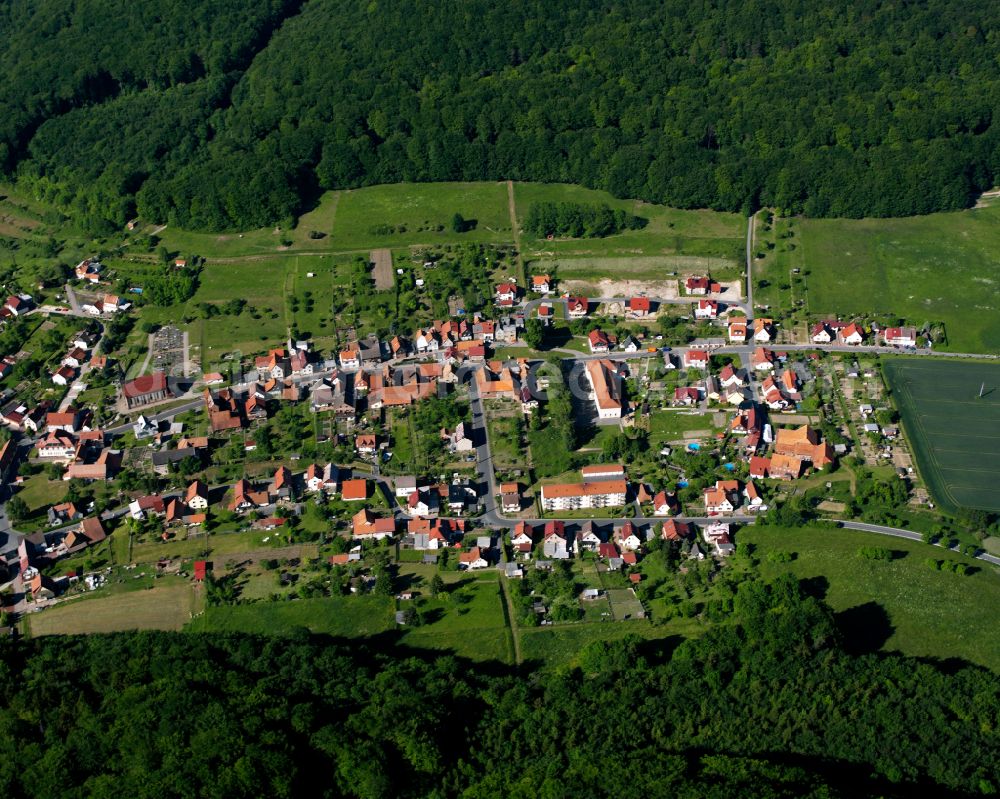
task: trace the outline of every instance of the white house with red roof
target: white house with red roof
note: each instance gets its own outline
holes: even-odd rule
[[[760,371],[773,371],[775,367],[775,356],[773,351],[762,347],[757,347],[751,355],[751,363],[754,369]]]
[[[665,490],[661,490],[653,498],[654,515],[661,516],[669,516],[678,511],[678,504],[675,496],[667,493]]]
[[[720,305],[715,300],[701,299],[695,306],[694,311],[694,315],[696,319],[717,319]]]
[[[840,330],[840,341],[845,344],[850,345],[859,345],[863,343],[864,339],[864,332],[860,325],[852,322]]]
[[[590,332],[588,336],[588,342],[591,353],[607,353],[611,347],[611,343],[608,335],[598,328]]]
[[[542,275],[532,275],[532,290],[538,293],[545,294],[549,293],[551,290],[551,277],[546,274]]]
[[[516,284],[512,282],[506,282],[496,285],[495,297],[498,304],[512,304],[516,299],[518,292],[518,288]]]
[[[685,352],[684,357],[684,368],[706,369],[709,363],[709,356],[708,351],[691,349]]]
[[[882,334],[885,344],[889,346],[906,347],[916,347],[917,333],[915,327],[889,327],[884,330]]]
[[[710,293],[719,293],[721,290],[721,284],[710,279],[710,277],[702,276],[694,276],[688,278],[685,282],[685,289],[687,294],[692,295],[706,295]]]
[[[811,327],[810,334],[811,342],[819,344],[828,344],[832,342],[834,334],[826,322],[818,322]]]
[[[646,297],[631,297],[626,302],[626,318],[641,319],[648,317],[652,310],[652,303],[650,299]]]

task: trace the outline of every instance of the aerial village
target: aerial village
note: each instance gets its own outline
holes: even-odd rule
[[[263,546],[308,539],[325,543],[327,567],[353,574],[350,591],[366,590],[366,552],[417,553],[422,562],[460,570],[498,569],[510,580],[575,559],[594,560],[641,595],[643,554],[652,546],[673,547],[690,561],[723,563],[736,549],[739,528],[806,487],[818,490],[843,457],[889,458],[904,479],[912,474],[897,426],[874,423],[888,406],[873,372],[861,377],[851,351],[917,347],[917,330],[829,319],[815,321],[807,341],[789,342],[772,318],[755,317],[733,289],[701,274],[681,279],[677,297],[590,298],[558,293],[556,277],[533,274],[526,289],[513,278],[496,284],[492,310],[437,320],[389,337],[359,335],[333,351],[319,352],[309,339],[278,342],[222,372],[197,371],[188,358],[186,333],[168,324],[150,333],[153,358],[138,375],[125,376],[116,368],[114,320],[138,313],[132,303],[105,291],[102,264],[91,258],[78,264],[62,305],[36,305],[31,295],[12,295],[0,312],[4,321],[34,313],[73,328],[48,375],[23,375],[5,391],[0,419],[8,434],[0,452],[0,472],[9,489],[6,524],[13,533],[1,559],[10,610],[33,611],[80,591],[100,589],[112,568],[94,569],[86,554],[113,534],[128,539],[124,552],[144,543],[162,545],[158,566],[209,580],[219,563],[170,555],[170,542],[203,539],[209,553],[213,538],[255,530]],[[605,445],[570,454],[570,470],[545,476],[529,431],[563,425],[592,431]],[[681,345],[667,345],[655,322],[666,311],[677,313],[697,336]],[[50,504],[18,502],[39,481],[67,483],[66,498]],[[559,327],[569,328],[572,344],[539,351],[539,341]],[[551,394],[569,388],[571,418],[556,419]],[[111,401],[88,406],[88,385],[109,385]],[[5,376],[18,366],[13,352],[0,365]],[[642,454],[614,451],[641,441]]]

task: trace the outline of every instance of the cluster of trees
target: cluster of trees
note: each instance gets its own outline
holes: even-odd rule
[[[529,434],[533,464],[536,474],[541,477],[551,477],[572,469],[576,462],[575,454],[579,438],[569,390],[564,386],[553,382],[547,390],[544,417],[540,408],[536,408],[532,413],[529,425]]]
[[[1000,8],[983,0],[967,0],[958,11],[946,0],[840,9],[835,15],[819,0],[797,0],[780,8],[732,0],[705,6],[683,2],[535,0],[514,4],[418,0],[405,4],[346,4],[338,0],[222,0],[205,4],[46,0],[8,3],[0,11],[0,67],[7,78],[0,92],[0,168],[92,229],[109,230],[133,214],[186,227],[220,229],[259,227],[292,218],[322,189],[404,181],[510,179],[567,181],[675,206],[746,210],[762,204],[811,215],[883,217],[962,207],[1000,175],[1000,128],[992,116],[1000,94],[1000,68],[989,33],[1000,25]]]
[[[613,209],[605,204],[596,205],[568,202],[535,202],[530,207],[524,223],[524,230],[537,237],[558,236],[566,236],[574,238],[600,238],[627,230],[638,229],[644,226],[649,221],[621,209]]]
[[[195,294],[199,281],[200,267],[179,269],[169,266],[164,266],[145,279],[143,285],[143,299],[153,304],[161,306],[169,306],[183,304]]]
[[[535,610],[535,604],[540,602],[545,606],[547,615],[554,621],[576,621],[583,615],[578,596],[585,586],[577,580],[577,576],[567,561],[554,561],[552,570],[546,571],[534,569],[526,570],[524,579],[509,584],[519,624],[523,626],[538,626],[544,616]]]
[[[33,639],[0,647],[0,787],[6,796],[172,797],[196,795],[293,797],[541,796],[820,797],[935,794],[994,794],[1000,784],[1000,744],[993,732],[1000,695],[999,676],[973,667],[943,669],[911,658],[846,654],[832,612],[788,574],[772,583],[743,581],[731,598],[731,619],[679,644],[645,642],[635,636],[589,644],[577,652],[570,666],[553,672],[533,667],[529,680],[499,664],[475,667],[439,653],[381,653],[376,642],[346,644],[293,630],[281,638],[160,633]],[[210,585],[209,592],[226,602],[226,586]]]

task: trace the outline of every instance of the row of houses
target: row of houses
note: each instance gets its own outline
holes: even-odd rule
[[[836,343],[855,346],[864,344],[869,335],[859,322],[844,322],[837,320],[825,320],[817,323],[810,329],[810,337],[813,343],[822,344],[829,344]],[[872,333],[887,346],[912,348],[917,345],[918,332],[914,326],[893,326],[880,329],[873,327]]]

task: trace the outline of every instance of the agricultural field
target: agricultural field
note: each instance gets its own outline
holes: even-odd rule
[[[137,629],[180,630],[196,610],[196,589],[188,581],[177,578],[163,578],[154,584],[147,579],[139,589],[110,594],[102,592],[99,596],[87,597],[59,604],[29,617],[29,627],[32,636],[114,632]]]
[[[1000,512],[1000,496],[995,488],[1000,475],[1000,367],[994,364],[937,360],[885,359],[883,368],[922,476],[934,498],[952,511],[962,506]]]
[[[341,192],[328,246],[336,251],[364,250],[375,247],[406,247],[412,245],[433,245],[454,242],[474,242],[495,243],[512,241],[506,183],[476,183],[440,183],[383,185]],[[470,227],[465,232],[457,233],[452,229],[452,218],[459,213]]]
[[[878,313],[901,317],[918,326],[925,322],[942,321],[946,328],[949,350],[1000,353],[1000,204],[979,208],[912,218],[851,220],[805,219],[797,226],[801,232],[790,241],[797,241],[804,268],[808,311],[813,315],[838,314],[845,318],[855,314]]]
[[[772,579],[787,570],[814,586],[837,613],[850,647],[860,651],[899,651],[906,655],[946,659],[959,658],[1000,671],[1000,640],[996,635],[995,609],[1000,601],[1000,580],[994,568],[978,562],[969,568],[975,572],[965,576],[929,568],[926,559],[973,561],[942,549],[918,542],[832,528],[778,529],[753,526],[739,532],[739,542],[753,544],[763,578]],[[881,546],[894,551],[890,561],[867,560],[858,555],[859,547]],[[768,557],[774,552],[791,553],[793,558],[790,563],[777,563]]]
[[[184,627],[186,632],[235,632],[274,635],[286,635],[298,628],[306,628],[315,633],[345,637],[371,636],[394,628],[394,606],[391,598],[370,596],[299,599],[292,601],[266,602],[210,607]]]

